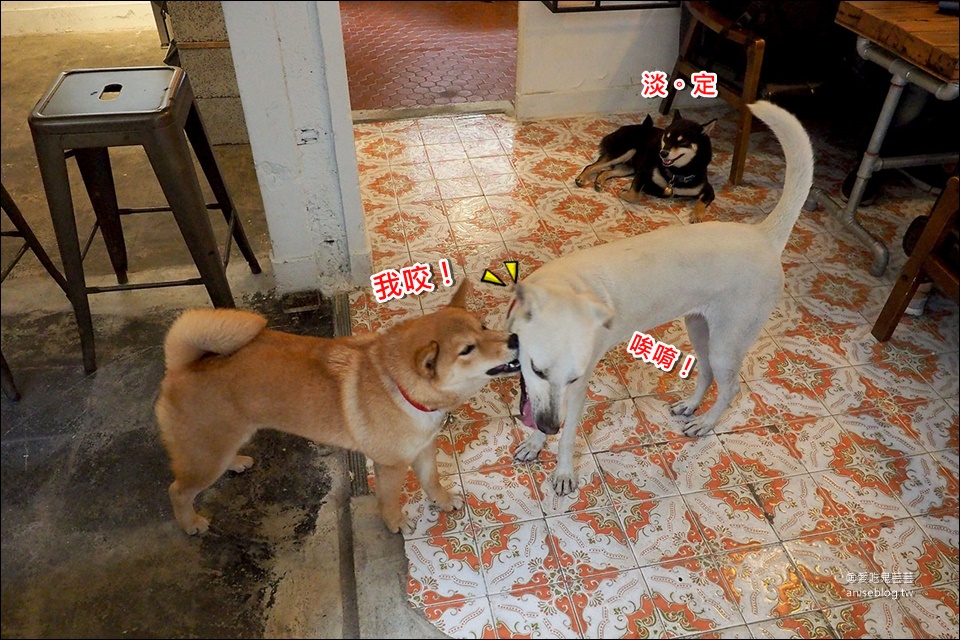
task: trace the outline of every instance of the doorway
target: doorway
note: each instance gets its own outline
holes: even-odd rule
[[[340,6],[350,98],[355,120],[363,120],[366,113],[389,118],[384,112],[394,113],[398,117],[452,113],[503,111],[512,109],[515,93],[517,41],[517,1],[487,2],[411,2],[341,1]]]

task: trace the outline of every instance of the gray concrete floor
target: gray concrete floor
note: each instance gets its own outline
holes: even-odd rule
[[[23,398],[17,402],[2,398],[2,637],[442,637],[433,626],[415,615],[402,596],[407,567],[401,538],[385,533],[370,495],[351,499],[345,453],[277,433],[260,433],[249,446],[258,465],[246,474],[223,478],[199,499],[199,508],[213,516],[213,528],[205,537],[186,537],[171,519],[166,488],[171,479],[151,409],[163,371],[161,344],[165,329],[182,308],[211,304],[201,286],[91,295],[99,370],[85,375],[75,322],[66,297],[29,252],[2,285],[2,348]],[[162,64],[164,52],[154,32],[2,38],[2,181],[56,263],[60,264],[26,118],[61,70]],[[265,273],[253,277],[238,254],[227,271],[238,306],[262,311],[276,329],[329,337],[335,330],[330,302],[316,296],[280,301],[271,289],[267,232],[249,146],[217,147],[221,168]],[[170,214],[146,214],[124,218],[132,283],[196,273]],[[142,150],[130,147],[111,152],[121,206],[150,206],[164,202]],[[101,241],[96,239],[85,263],[88,282],[112,283],[112,273]],[[70,167],[81,237],[92,224],[93,215],[75,169]],[[21,241],[3,238],[2,265],[10,262]],[[218,238],[225,238],[225,225],[215,221]]]

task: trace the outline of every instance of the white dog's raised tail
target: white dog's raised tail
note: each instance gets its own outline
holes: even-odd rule
[[[809,138],[802,124],[790,113],[765,100],[748,105],[753,114],[769,126],[781,144],[785,155],[786,169],[783,194],[777,205],[765,220],[760,223],[760,227],[769,237],[778,254],[783,251],[803,205],[808,197],[812,185],[813,171],[813,152]]]

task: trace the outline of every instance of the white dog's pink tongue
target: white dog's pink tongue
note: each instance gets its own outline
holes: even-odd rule
[[[530,399],[525,397],[521,405],[521,413],[520,418],[523,425],[536,430],[536,425],[532,413],[532,405]]]
[[[530,428],[535,429],[537,428],[532,411],[532,404],[526,390],[525,380],[521,372],[520,381],[520,417],[522,424]]]

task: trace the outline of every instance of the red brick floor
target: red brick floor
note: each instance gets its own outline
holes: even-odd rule
[[[513,100],[515,91],[517,36],[517,2],[508,1],[492,2],[401,2],[345,1],[340,3],[351,104],[353,110],[413,108],[486,101]]]

